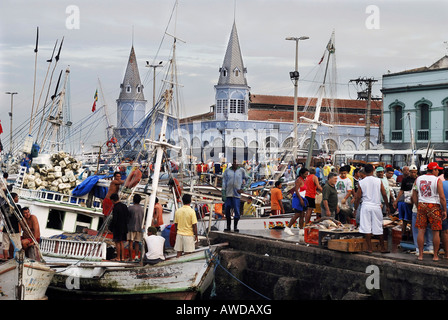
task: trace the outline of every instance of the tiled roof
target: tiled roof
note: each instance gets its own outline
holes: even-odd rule
[[[121,91],[119,97],[120,100],[144,100],[143,87],[141,83],[134,47],[132,46],[127,66],[123,82],[121,85]],[[130,85],[131,91],[127,93],[126,87]],[[139,85],[141,89],[139,93],[137,88]]]
[[[226,52],[222,67],[221,67],[220,72],[220,76],[218,81],[218,85],[247,85],[247,81],[245,75],[245,70],[242,57],[236,26],[234,22],[232,29]],[[228,72],[221,72],[224,68]],[[238,69],[238,73],[235,72],[235,69]]]
[[[269,95],[251,94],[250,99],[250,105],[255,107],[257,105],[289,106],[294,106],[294,97],[288,96],[275,96]],[[366,107],[366,100],[339,99],[334,99],[334,106],[337,108],[342,108],[365,109]],[[314,107],[316,106],[317,98],[298,97],[298,106],[306,106]],[[372,109],[382,110],[382,101],[376,101],[370,105]],[[322,105],[325,106],[329,104],[329,99],[323,99]]]

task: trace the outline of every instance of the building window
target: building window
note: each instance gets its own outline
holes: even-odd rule
[[[417,141],[429,141],[430,137],[430,109],[433,103],[423,98],[415,104],[415,106],[417,110]]]
[[[137,86],[137,92],[140,93],[141,93],[141,86]]]
[[[126,92],[129,93],[131,92],[131,86],[127,85],[129,86],[126,86]]]
[[[230,113],[236,113],[237,109],[236,110],[237,104],[237,100],[235,99],[231,99],[230,102]]]
[[[236,69],[235,67],[234,72],[235,77],[238,77],[240,72],[240,71],[237,67]]]
[[[390,138],[391,142],[403,142],[403,114],[405,106],[405,104],[397,100],[391,104],[390,106],[389,104],[390,112],[390,132],[391,136]]]
[[[216,113],[222,113],[222,100],[217,100],[217,104]]]
[[[243,114],[244,114],[244,100],[239,100],[237,101],[238,105],[238,113]]]
[[[224,68],[222,68],[222,73],[223,77],[226,77],[227,75],[227,70]]]
[[[442,102],[442,104],[444,108],[444,138],[446,142],[448,139],[448,98],[445,98]]]

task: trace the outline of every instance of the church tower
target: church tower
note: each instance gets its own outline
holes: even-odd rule
[[[219,78],[218,83],[215,87],[215,120],[248,120],[248,109],[250,88],[247,84],[246,75],[247,71],[244,66],[237,32],[236,24],[234,21],[233,25],[223,63],[219,70]]]
[[[134,47],[132,45],[128,62],[123,81],[120,86],[120,94],[117,100],[117,125],[115,129],[119,144],[124,150],[129,151],[140,148],[141,142],[135,134],[140,121],[144,119],[146,110],[146,101],[143,92],[143,86],[140,79]]]

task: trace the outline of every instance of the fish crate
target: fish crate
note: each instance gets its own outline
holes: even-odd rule
[[[323,230],[319,230],[319,232],[318,245],[322,247],[327,247],[328,241],[332,240],[333,239],[342,239],[359,238],[364,236],[360,233],[356,231],[341,231]]]
[[[367,250],[367,246],[366,242],[364,238],[352,238],[350,239],[333,239],[328,241],[328,249],[333,250],[345,252],[361,252]],[[372,239],[372,251],[380,251],[380,241],[376,239]]]
[[[305,243],[316,245],[319,245],[319,229],[315,228],[305,227],[304,230],[304,239]]]

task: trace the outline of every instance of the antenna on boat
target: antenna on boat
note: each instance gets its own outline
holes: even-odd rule
[[[35,96],[36,82],[37,62],[38,49],[39,31],[39,27],[37,27],[36,41],[35,50],[34,48],[35,56],[35,64],[34,77],[33,94],[32,107],[30,120],[29,135],[31,135],[33,121],[34,115]]]

